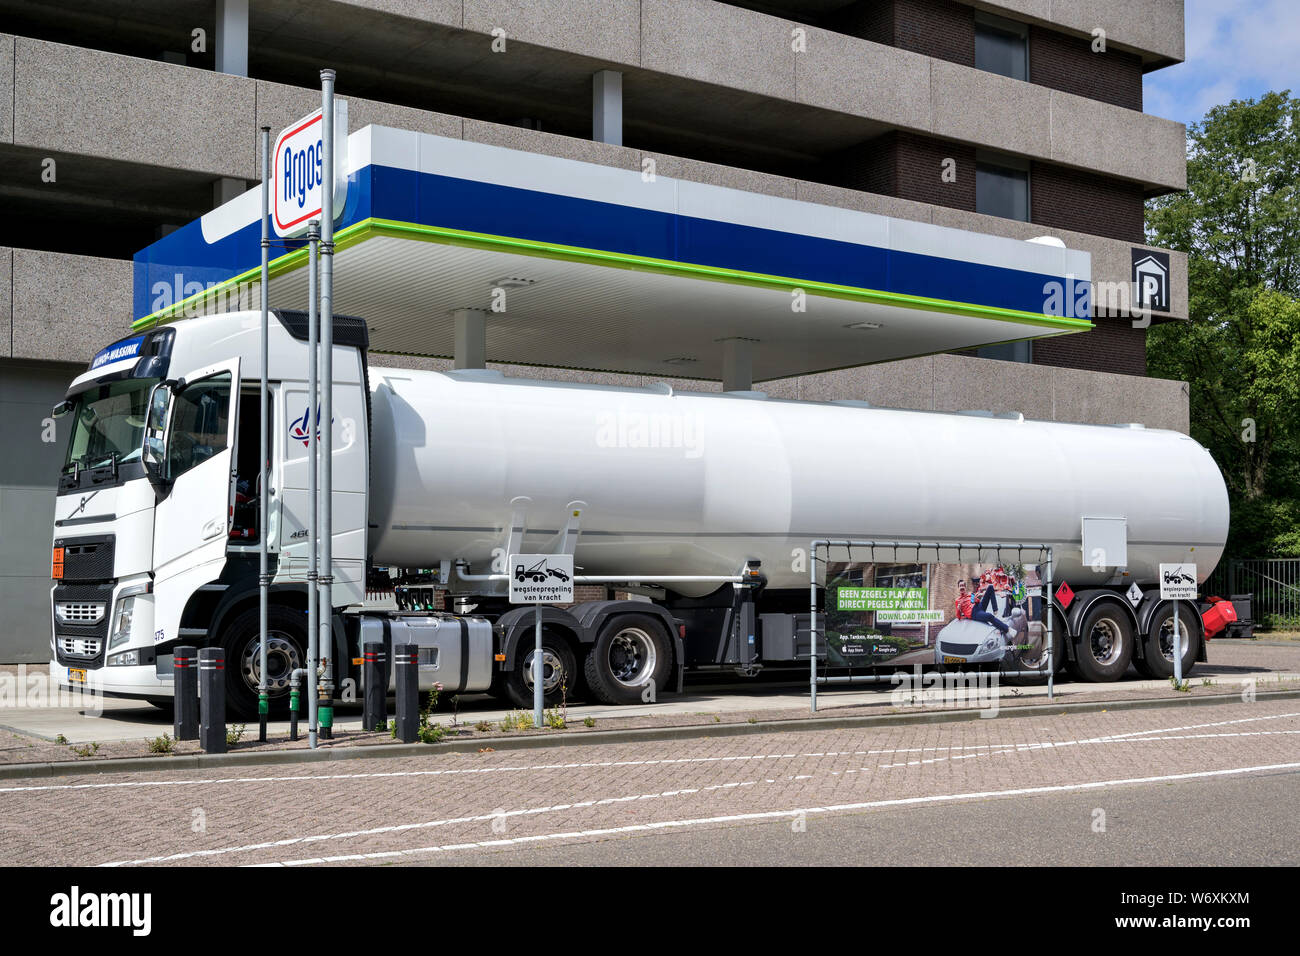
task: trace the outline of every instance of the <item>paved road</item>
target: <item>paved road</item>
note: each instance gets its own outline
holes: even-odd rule
[[[175,771],[0,782],[0,843],[12,863],[310,864],[316,862],[442,864],[592,862],[632,864],[772,863],[1300,863],[1300,708],[1294,700],[1212,706],[718,738],[247,768],[231,771]]]
[[[666,696],[656,704],[621,706],[575,703],[569,707],[569,719],[576,722],[588,716],[601,720],[651,715],[714,714],[808,708],[808,688],[806,674],[766,672],[756,680],[715,674],[695,676],[684,693]],[[58,692],[46,690],[32,706],[15,706],[0,692],[0,726],[51,741],[61,735],[73,744],[149,739],[171,728],[172,715],[139,701],[96,697],[89,713],[80,706],[50,706]],[[1212,663],[1197,665],[1191,677],[1194,684],[1207,676],[1215,681],[1219,692],[1233,693],[1243,680],[1260,680],[1300,672],[1300,642],[1277,646],[1241,642],[1237,644],[1217,643],[1211,647]],[[823,686],[818,693],[823,710],[861,706],[889,706],[891,684]],[[1168,682],[1143,680],[1132,669],[1122,682],[1108,686],[1062,679],[1055,685],[1058,700],[1069,701],[1107,691],[1131,691],[1143,688],[1168,691]],[[458,713],[465,722],[500,721],[510,707],[487,695],[463,695]],[[360,730],[361,707],[341,704],[336,713],[336,726],[343,730]],[[1046,698],[1046,687],[1040,685],[1021,688],[1001,687],[1002,697]],[[287,722],[272,721],[271,737],[288,735]],[[14,681],[13,667],[0,668],[0,691],[6,678]],[[43,664],[24,668],[24,676],[46,674]]]

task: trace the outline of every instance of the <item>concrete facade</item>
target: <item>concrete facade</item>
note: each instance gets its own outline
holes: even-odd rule
[[[132,253],[212,207],[214,197],[258,178],[258,126],[281,127],[319,105],[318,69],[336,67],[352,130],[375,123],[629,169],[653,159],[657,174],[1019,239],[1050,235],[1091,254],[1097,306],[1126,307],[1133,248],[1142,248],[1143,199],[1185,187],[1184,127],[1141,112],[1141,74],[1184,58],[1182,0],[818,0],[295,0],[250,0],[247,37],[228,36],[242,4],[208,0],[100,0],[96,4],[0,2],[0,246],[0,420],[10,453],[0,468],[0,602],[19,625],[0,634],[0,660],[40,659],[44,652],[50,511],[63,434],[50,443],[43,421],[77,367],[129,327]],[[1099,313],[1097,331],[1040,341],[1029,364],[958,355],[936,355],[755,385],[773,396],[814,400],[850,398],[921,409],[1022,411],[1029,417],[1188,429],[1184,384],[1145,377],[1144,329]],[[1024,222],[977,213],[975,168],[990,157],[1006,157],[1029,170],[1030,216]],[[1029,79],[1014,79],[975,68],[975,24],[990,13],[1025,24]],[[507,374],[640,385],[649,378],[607,372],[505,367]],[[1187,257],[1170,252],[1170,319],[1187,317]],[[445,359],[374,355],[374,364],[450,367]],[[619,136],[599,134],[593,104],[620,118]],[[1109,54],[1091,52],[1096,29],[1104,30]],[[717,389],[720,382],[681,382],[679,387]],[[951,159],[957,181],[939,175]]]

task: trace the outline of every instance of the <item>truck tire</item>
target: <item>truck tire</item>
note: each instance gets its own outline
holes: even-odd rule
[[[544,671],[543,675],[544,703],[547,708],[574,699],[578,675],[575,657],[569,644],[564,638],[546,630],[544,625],[542,638]],[[534,703],[534,694],[532,668],[535,649],[533,630],[529,627],[516,646],[513,667],[506,677],[502,687],[507,698],[515,706],[531,710]]]
[[[1071,662],[1070,673],[1078,679],[1091,682],[1112,682],[1121,678],[1127,670],[1132,659],[1135,637],[1131,620],[1123,608],[1110,601],[1101,601],[1086,613],[1080,626],[1080,639],[1076,647],[1076,660]]]
[[[1172,652],[1173,639],[1172,634],[1173,606],[1167,604],[1159,609],[1149,622],[1143,645],[1145,657],[1139,672],[1151,679],[1168,679],[1174,675]],[[1181,642],[1184,648],[1182,664],[1182,674],[1185,679],[1190,673],[1196,662],[1201,636],[1201,628],[1194,612],[1185,601],[1178,604]]]
[[[637,614],[620,614],[606,621],[584,661],[584,674],[591,693],[599,702],[607,704],[628,704],[641,702],[649,687],[654,695],[667,685],[672,672],[671,644],[660,620],[649,615]]]
[[[256,719],[258,715],[259,609],[255,605],[239,614],[226,626],[222,639],[226,662],[225,673],[227,715],[233,718]],[[270,715],[287,715],[290,690],[290,676],[293,669],[307,666],[306,614],[282,606],[271,605],[268,609],[268,678]]]

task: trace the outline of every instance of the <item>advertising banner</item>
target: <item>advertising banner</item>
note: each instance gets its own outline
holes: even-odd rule
[[[1045,665],[1045,633],[1043,590],[1038,565],[955,563],[893,564],[833,561],[828,565],[826,634],[829,666],[862,667],[936,665],[952,670],[1031,670]]]

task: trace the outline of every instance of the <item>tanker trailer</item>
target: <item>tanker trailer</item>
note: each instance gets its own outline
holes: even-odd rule
[[[578,573],[644,583],[642,608],[668,612],[655,622],[624,603],[620,612],[643,618],[621,634],[593,633],[581,604],[554,626],[556,665],[579,668],[588,687],[602,701],[633,699],[636,682],[665,677],[653,667],[681,654],[686,667],[755,670],[792,665],[808,656],[808,547],[814,539],[1044,543],[1054,548],[1055,577],[1074,591],[1067,609],[1055,600],[1057,658],[1084,680],[1117,680],[1132,663],[1150,677],[1172,673],[1172,607],[1157,600],[1158,565],[1194,556],[1202,580],[1220,559],[1228,525],[1228,501],[1221,475],[1207,451],[1186,435],[1134,425],[1104,426],[1052,423],[979,413],[942,413],[872,407],[862,402],[816,403],[768,398],[761,393],[682,393],[663,385],[636,389],[521,380],[482,370],[443,373],[372,369],[373,428],[370,558],[377,566],[442,567],[455,604],[494,617],[509,654],[512,633],[532,617],[505,604],[505,554],[563,550],[570,540]],[[1127,556],[1121,568],[1082,553],[1081,520],[1095,516],[1125,519]],[[1205,655],[1197,615],[1182,607],[1184,672]],[[658,576],[731,576],[748,570],[748,587],[694,581],[653,585]],[[674,624],[683,638],[680,652],[672,646]]]

